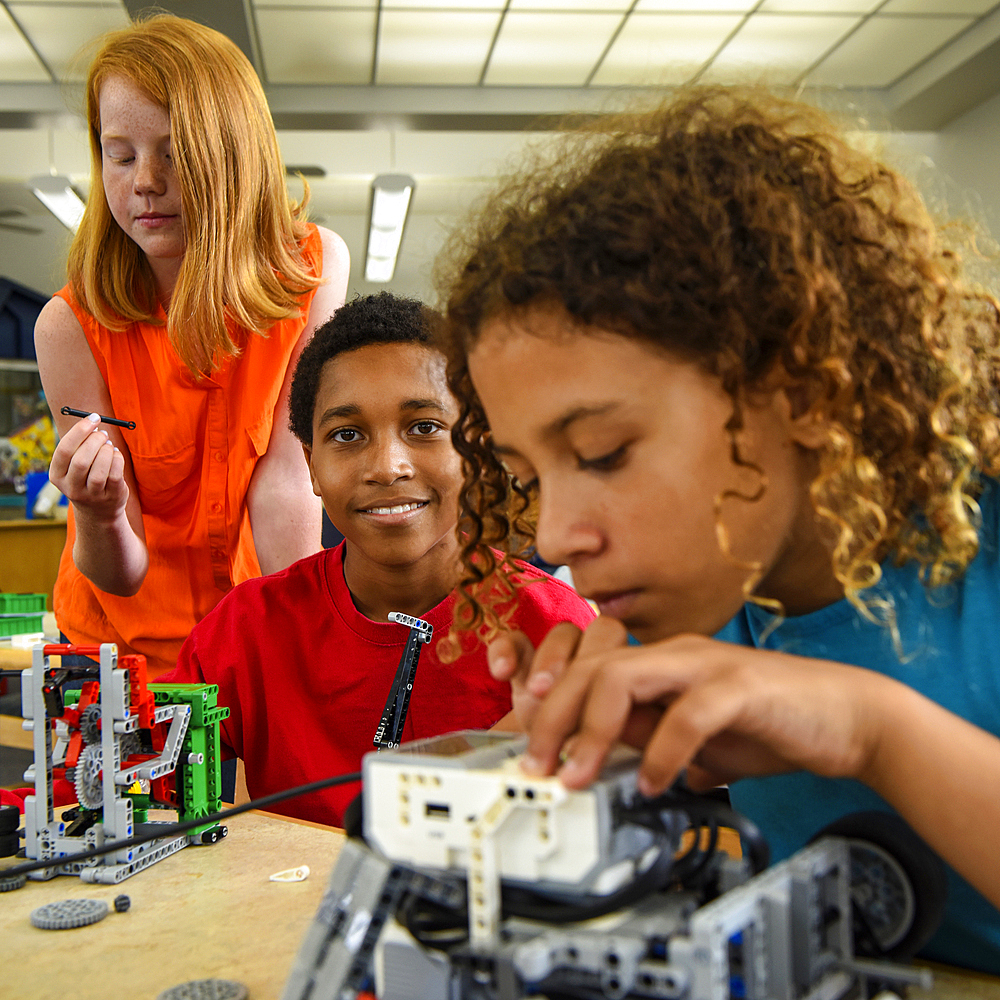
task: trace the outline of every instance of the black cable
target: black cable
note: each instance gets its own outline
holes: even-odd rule
[[[659,814],[665,811],[684,811],[694,827],[704,827],[712,824],[734,830],[739,836],[752,869],[752,875],[758,874],[770,865],[770,851],[766,840],[758,827],[751,820],[715,798],[699,795],[680,786],[675,786],[661,796],[648,800],[637,800],[620,813],[621,818],[647,826],[656,823],[657,828],[662,829],[662,825],[658,820]],[[686,859],[697,845],[697,839],[692,850],[685,854]]]
[[[411,893],[404,897],[396,917],[417,942],[423,946],[442,951],[461,946],[468,940],[469,928],[467,904],[463,901],[461,907],[449,908],[443,904],[431,902]]]
[[[623,888],[606,896],[591,895],[575,899],[558,898],[511,886],[501,885],[502,916],[512,916],[552,923],[567,923],[587,920],[612,913],[630,906],[649,895],[666,887],[669,883],[674,861],[672,852],[665,844],[655,861],[643,872]]]
[[[87,860],[154,840],[175,836],[199,827],[216,824],[219,820],[229,818],[251,810],[264,808],[287,799],[304,795],[327,788],[355,782],[361,780],[361,771],[324,779],[282,791],[197,819],[171,824],[163,824],[155,831],[108,843],[100,847],[68,855],[34,861],[0,870],[0,878],[8,878],[38,870],[52,868]]]
[[[686,887],[704,872],[716,854],[718,843],[719,823],[713,818],[708,818],[690,828],[694,835],[691,848],[677,861],[673,874],[675,880]],[[707,844],[703,849],[700,845],[703,831],[707,829],[709,835]]]

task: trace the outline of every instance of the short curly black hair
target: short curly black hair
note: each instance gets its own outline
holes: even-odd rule
[[[333,316],[320,326],[298,359],[291,385],[289,427],[302,444],[311,446],[313,417],[316,397],[322,372],[326,363],[341,354],[374,344],[415,343],[434,347],[432,331],[432,312],[425,304],[414,298],[402,297],[383,291],[373,295],[359,296],[336,311]]]

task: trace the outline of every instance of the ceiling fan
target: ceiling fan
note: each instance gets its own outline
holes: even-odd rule
[[[0,209],[0,229],[4,229],[24,233],[30,235],[38,235],[45,230],[29,223],[30,216],[23,209],[12,208],[10,209]]]

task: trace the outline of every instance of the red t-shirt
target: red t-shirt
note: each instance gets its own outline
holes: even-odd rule
[[[356,610],[343,576],[343,544],[299,561],[280,573],[247,581],[233,590],[196,626],[182,648],[177,667],[157,682],[207,682],[219,685],[218,704],[230,708],[230,717],[221,724],[223,754],[244,759],[249,794],[256,798],[331,776],[359,771],[363,755],[373,749],[373,739],[409,633],[407,626],[370,620]],[[451,627],[455,598],[454,593],[422,617],[434,626],[434,639],[422,647],[402,739],[408,741],[467,728],[486,729],[502,718],[511,709],[510,686],[493,680],[486,665],[485,646],[479,641],[452,665],[438,660],[437,643]],[[539,581],[522,589],[511,622],[537,645],[556,622],[569,621],[584,628],[595,613],[570,587],[526,564],[522,578]],[[284,801],[272,807],[275,812],[340,827],[344,810],[361,788],[355,783]]]

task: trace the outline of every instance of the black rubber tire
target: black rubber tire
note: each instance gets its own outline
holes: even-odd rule
[[[347,837],[364,840],[363,819],[363,796],[360,792],[345,808],[342,820],[344,831]]]
[[[11,804],[0,805],[0,835],[13,833],[18,830],[20,823],[20,813],[17,807]]]
[[[0,834],[0,857],[15,856],[20,848],[20,838],[17,832]]]
[[[878,811],[851,813],[832,823],[813,837],[813,841],[825,836],[836,836],[848,839],[851,851],[854,951],[858,957],[909,962],[935,933],[943,917],[947,895],[946,869],[938,855],[896,814]],[[883,881],[875,886],[870,879],[861,880],[861,868],[868,874],[875,873]],[[899,912],[891,913],[894,902]]]

